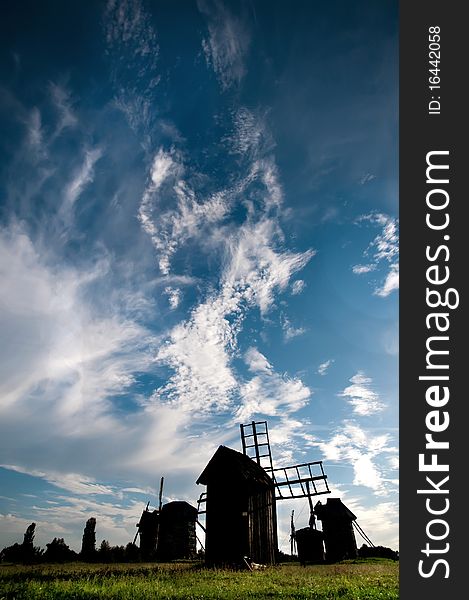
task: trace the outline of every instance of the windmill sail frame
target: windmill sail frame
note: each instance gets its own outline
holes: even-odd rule
[[[241,424],[240,428],[243,453],[264,469],[274,482],[277,494],[276,500],[303,498],[309,499],[313,496],[330,493],[327,480],[327,476],[324,472],[322,461],[315,461],[283,467],[274,468],[273,465],[267,421],[253,421],[248,424]]]

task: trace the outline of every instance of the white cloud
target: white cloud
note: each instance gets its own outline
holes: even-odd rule
[[[393,499],[394,491],[389,500],[373,502],[371,505],[369,496],[357,494],[358,489],[343,485],[331,484],[331,487],[331,497],[340,497],[343,503],[354,513],[357,518],[357,522],[374,544],[388,547],[394,550],[399,550],[399,503],[397,499]],[[364,543],[368,544],[360,535],[356,530],[355,533],[358,548]]]
[[[263,372],[269,374],[273,373],[273,368],[265,356],[259,352],[256,348],[250,347],[246,352],[244,356],[244,360],[246,364],[251,372]]]
[[[399,268],[398,257],[399,251],[398,220],[381,213],[371,213],[357,218],[357,223],[368,222],[375,226],[382,227],[382,231],[373,240],[365,251],[363,256],[368,257],[371,255],[371,262],[364,265],[355,265],[351,268],[355,274],[361,275],[377,270],[383,263],[389,270],[385,277],[384,282],[375,286],[374,294],[381,297],[386,297],[394,291],[399,290]]]
[[[206,412],[212,410],[227,409],[230,405],[231,396],[237,384],[234,374],[230,366],[230,350],[235,342],[236,328],[225,318],[231,313],[229,299],[220,296],[211,298],[194,309],[189,319],[174,327],[167,342],[159,350],[157,354],[158,361],[169,366],[174,372],[165,385],[158,389],[155,397],[168,399],[183,409]],[[236,299],[232,300],[236,305]]]
[[[234,15],[224,3],[218,0],[212,2],[208,0],[198,0],[198,8],[207,19],[209,38],[203,40],[202,44],[207,63],[212,66],[224,90],[240,83],[246,72],[244,61],[250,44],[250,35],[245,24],[238,17]]]
[[[74,127],[78,124],[78,120],[73,110],[70,92],[64,86],[51,82],[49,85],[49,90],[51,99],[58,114],[58,121],[53,136],[54,138],[61,134],[64,129]]]
[[[80,429],[95,431],[111,426],[107,413],[109,398],[126,390],[133,381],[133,373],[137,370],[145,371],[149,366],[148,348],[151,338],[143,327],[117,313],[100,314],[97,307],[85,300],[89,286],[98,284],[107,271],[107,264],[99,263],[81,271],[57,264],[51,255],[33,243],[26,233],[17,228],[0,231],[0,274],[5,284],[1,292],[2,313],[0,323],[4,336],[1,352],[1,378],[0,385],[3,409],[17,404],[18,408],[9,412],[13,418],[22,412],[40,420],[47,414],[49,427],[60,426],[63,432],[76,435]]]
[[[306,284],[304,280],[299,279],[293,282],[291,287],[292,295],[297,295],[301,293],[303,293],[302,292],[306,286]]]
[[[110,59],[111,77],[115,90],[115,106],[123,112],[131,128],[140,135],[142,146],[148,150],[152,147],[151,141],[156,115],[154,108],[154,94],[160,80],[160,75],[158,71],[159,49],[156,32],[152,25],[152,19],[140,0],[109,0],[105,6],[103,23],[107,46],[106,53]]]
[[[94,167],[97,161],[101,158],[103,153],[100,148],[94,148],[89,150],[85,150],[82,164],[66,187],[64,193],[64,198],[60,210],[62,216],[67,223],[70,219],[73,208],[76,201],[82,193],[86,186],[93,182],[94,176]]]
[[[124,545],[133,540],[136,530],[136,526],[144,506],[143,502],[136,500],[124,503],[117,501],[107,502],[99,501],[90,497],[62,495],[57,497],[58,505],[34,505],[31,512],[36,523],[36,535],[35,542],[43,546],[49,541],[55,532],[60,532],[60,537],[64,537],[66,542],[76,551],[81,551],[81,540],[86,522],[90,516],[96,517],[96,528],[97,546],[99,546],[102,539],[108,539],[112,545]],[[50,536],[48,540],[46,535]]]
[[[179,247],[185,244],[191,238],[203,239],[204,232],[212,225],[220,222],[225,217],[227,210],[227,203],[223,193],[212,194],[209,198],[202,202],[198,201],[194,192],[182,178],[184,170],[180,160],[174,153],[169,153],[161,149],[155,155],[150,172],[150,182],[143,194],[139,209],[138,217],[144,230],[150,237],[157,252],[160,271],[164,275],[169,275],[171,266],[171,259]],[[168,182],[172,183],[164,197],[159,192],[163,185]],[[165,206],[168,196],[171,200],[169,207]],[[158,209],[157,218],[153,218],[153,213]]]
[[[35,107],[31,111],[29,115],[26,123],[28,131],[28,142],[30,147],[32,151],[37,153],[40,157],[44,152],[43,144],[43,140],[44,134],[42,128],[42,122],[40,110]]]
[[[276,252],[273,247],[274,241],[278,234],[278,225],[271,219],[264,219],[254,224],[246,223],[235,236],[228,240],[230,260],[225,271],[223,278],[226,286],[242,294],[250,302],[258,306],[262,313],[266,313],[273,303],[275,290],[283,291],[287,286],[292,275],[304,267],[315,253],[312,249],[301,253]]]
[[[364,507],[352,508],[359,517],[357,520],[359,524],[374,544],[388,547],[394,550],[399,550],[399,539],[398,535],[399,517],[399,507],[398,502],[381,502],[372,506]],[[364,542],[361,538],[357,536],[357,541],[359,546]]]
[[[237,336],[247,309],[258,306],[262,314],[266,313],[273,304],[275,292],[286,289],[292,275],[304,266],[314,253],[310,251],[299,254],[286,252],[278,253],[273,249],[276,227],[272,221],[262,221],[256,224],[247,223],[227,240],[228,256],[219,291],[197,306],[192,312],[190,318],[173,329],[166,344],[159,349],[157,360],[169,366],[174,372],[167,384],[157,391],[157,397],[165,397],[183,407],[195,410],[225,410],[231,407],[233,395],[238,386],[235,376],[230,364],[232,356],[237,344]],[[298,393],[302,396],[304,392],[301,382],[289,380],[281,387],[293,397]],[[244,404],[248,399],[250,405],[256,387],[260,387],[262,382],[254,380],[243,387]]]
[[[301,380],[280,375],[274,371],[272,366],[262,354],[256,348],[251,348],[247,353],[245,358],[250,370],[257,373],[253,378],[240,386],[241,403],[236,412],[236,419],[244,423],[256,415],[263,416],[278,416],[292,413],[305,406],[311,395],[311,391]]]
[[[169,176],[177,174],[181,167],[172,157],[171,153],[165,152],[161,147],[154,158],[151,168],[150,177],[152,182],[151,191],[157,191]]]
[[[179,305],[181,298],[181,290],[177,288],[174,288],[167,286],[164,291],[168,298],[168,302],[170,306],[171,310],[175,310]]]
[[[352,466],[354,473],[354,485],[359,485],[371,488],[376,495],[385,495],[394,487],[390,485],[390,480],[386,479],[385,467],[378,463],[378,459],[382,454],[389,455],[396,455],[398,451],[396,447],[390,446],[391,438],[389,434],[375,435],[370,431],[365,430],[352,421],[345,421],[343,425],[333,434],[329,441],[309,441],[310,445],[319,447],[324,456],[324,461],[339,462],[347,462]]]
[[[116,489],[97,483],[94,479],[84,475],[73,473],[46,472],[34,469],[29,469],[19,466],[2,464],[1,467],[6,469],[40,478],[57,487],[72,493],[83,495],[101,495],[99,494],[110,495],[115,494]]]
[[[385,408],[383,404],[379,399],[378,395],[373,391],[371,386],[372,382],[371,378],[365,376],[363,372],[360,371],[349,379],[352,385],[346,387],[339,395],[340,396],[348,399],[347,400],[352,406],[355,413],[361,416],[367,416],[381,411]]]
[[[368,273],[375,270],[377,265],[373,264],[369,264],[367,265],[354,265],[352,269],[355,274],[363,274]]]
[[[296,337],[303,335],[306,331],[306,329],[302,327],[295,328],[287,317],[283,317],[282,322],[282,327],[284,334],[284,338],[286,342]]]
[[[237,155],[239,159],[245,159],[253,161],[261,157],[265,157],[268,153],[272,151],[275,145],[274,141],[266,125],[265,119],[265,115],[253,111],[241,105],[233,114],[233,126],[232,131],[222,140],[228,143],[228,151],[232,154]]]
[[[226,139],[231,143],[233,151],[241,155],[249,155],[254,156],[258,154],[261,144],[264,130],[256,116],[251,111],[242,106],[234,115],[234,131],[232,135]]]
[[[376,176],[372,174],[368,173],[365,174],[364,174],[360,180],[360,184],[363,185],[370,182],[371,181],[376,178]]]
[[[382,286],[375,290],[375,294],[381,297],[385,297],[394,291],[399,289],[399,265],[394,263],[391,267]]]
[[[317,373],[322,376],[326,375],[327,372],[334,361],[334,359],[329,359],[325,361],[326,362],[320,364],[317,370]]]

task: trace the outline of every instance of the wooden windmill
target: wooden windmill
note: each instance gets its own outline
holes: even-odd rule
[[[159,502],[158,509],[151,510],[148,502],[137,524],[137,531],[133,543],[135,544],[138,536],[140,536],[140,555],[145,560],[165,560],[188,559],[194,558],[196,554],[196,531],[197,509],[186,502],[176,500],[163,504],[162,498],[163,494],[164,477],[161,477],[159,495]]]
[[[143,559],[149,559],[154,557],[158,546],[158,542],[160,525],[160,519],[162,507],[162,500],[164,477],[161,477],[160,483],[159,500],[159,506],[158,510],[149,510],[150,500],[143,511],[139,521],[136,526],[138,528],[133,541],[133,544],[135,544],[139,535],[140,539],[140,548]]]
[[[240,426],[242,453],[223,446],[219,447],[196,482],[207,486],[207,491],[201,494],[198,503],[198,512],[206,516],[206,563],[213,565],[240,563],[247,560],[254,563],[273,564],[275,560],[277,549],[277,529],[276,500],[308,498],[312,512],[312,496],[330,493],[321,460],[284,467],[274,468],[271,453],[267,421],[253,422]]]

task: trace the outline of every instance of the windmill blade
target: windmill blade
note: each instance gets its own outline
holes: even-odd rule
[[[361,536],[371,547],[376,547],[361,527],[356,521],[352,521],[352,523],[355,528]]]
[[[271,475],[273,471],[273,466],[268,429],[267,421],[253,421],[248,424],[240,424],[241,438],[243,453],[254,461]]]
[[[164,477],[161,477],[160,483],[159,496],[159,512],[161,512],[162,506],[162,497],[163,491]]]
[[[140,531],[140,525],[141,517],[140,520],[138,524],[136,525],[137,527],[138,528],[134,538],[133,543],[135,545],[138,535]],[[150,501],[148,501],[145,508],[143,512],[147,511],[149,507],[150,503]]]
[[[292,510],[291,515],[291,526],[290,543],[291,555],[294,555],[295,551],[294,553],[296,542],[296,535],[294,521],[294,510]]]

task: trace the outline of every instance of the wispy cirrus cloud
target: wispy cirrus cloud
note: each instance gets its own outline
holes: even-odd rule
[[[299,379],[286,377],[275,372],[272,365],[268,361],[256,348],[252,347],[247,350],[244,358],[249,370],[256,375],[240,386],[241,404],[237,409],[235,415],[238,420],[245,423],[256,415],[272,416],[284,416],[295,412],[304,407],[312,394],[311,390]]]
[[[292,295],[298,295],[302,293],[306,286],[306,282],[303,280],[299,279],[295,281],[294,281],[291,286],[291,291]]]
[[[312,250],[303,253],[277,252],[274,248],[277,224],[269,220],[263,220],[256,224],[247,223],[234,232],[226,241],[227,259],[221,278],[219,290],[214,293],[192,310],[190,317],[172,329],[166,344],[161,347],[157,355],[157,360],[171,368],[174,373],[165,385],[156,391],[156,395],[161,401],[166,398],[184,408],[198,411],[233,409],[235,393],[239,391],[239,383],[231,364],[237,345],[237,337],[247,312],[255,306],[264,314],[271,308],[276,292],[285,290],[293,274],[303,267],[313,255]],[[253,387],[259,388],[262,382],[258,379],[243,388],[242,397],[252,399]],[[283,385],[293,391],[299,386],[301,396],[303,392],[302,383],[289,381]]]
[[[27,132],[27,138],[29,146],[32,152],[38,156],[38,158],[43,158],[45,154],[44,141],[44,133],[42,125],[41,111],[35,106],[29,113],[26,120]]]
[[[209,35],[202,43],[207,63],[212,66],[219,80],[223,90],[239,85],[246,72],[245,60],[250,44],[250,33],[247,26],[240,17],[235,15],[226,4],[219,0],[198,0],[198,6],[201,13],[206,17]]]
[[[167,341],[159,350],[156,357],[159,362],[170,367],[173,371],[166,384],[155,391],[155,398],[161,401],[169,401],[184,410],[204,412],[225,410],[230,407],[232,394],[237,386],[236,377],[230,365],[230,350],[235,344],[236,326],[230,323],[227,318],[232,313],[231,308],[239,308],[230,304],[229,299],[222,296],[210,298],[195,308],[188,319],[173,328]]]
[[[395,489],[393,482],[387,477],[385,468],[381,463],[381,455],[394,457],[398,452],[397,447],[393,446],[390,434],[377,435],[370,431],[364,429],[353,421],[348,420],[338,427],[330,439],[326,441],[309,440],[309,445],[316,446],[322,451],[325,461],[338,462],[344,461],[353,467],[354,475],[353,484],[371,488],[376,495],[386,495],[390,489]]]
[[[223,141],[227,143],[229,153],[245,159],[252,160],[262,155],[266,155],[274,149],[275,145],[274,141],[265,123],[265,115],[259,113],[244,106],[240,106],[237,110],[233,111],[232,116],[232,128],[230,133],[224,137]]]
[[[0,465],[0,467],[20,473],[26,474],[43,479],[47,482],[59,488],[75,494],[86,495],[110,495],[114,494],[116,490],[114,488],[97,483],[93,478],[83,475],[72,473],[47,472],[35,469],[28,469],[21,466],[11,465]]]
[[[274,389],[273,379],[262,381],[259,376],[246,383],[237,373],[233,363],[243,322],[250,311],[257,308],[263,316],[274,307],[277,294],[286,290],[294,274],[301,270],[314,255],[314,251],[292,252],[285,249],[280,223],[283,195],[274,158],[265,154],[266,146],[260,143],[266,125],[257,121],[249,111],[235,112],[233,133],[223,140],[228,148],[246,151],[246,161],[227,187],[208,193],[204,190],[196,191],[189,182],[208,179],[202,172],[193,176],[175,147],[168,151],[161,148],[155,154],[139,210],[139,219],[143,229],[151,238],[163,280],[172,276],[173,261],[179,248],[186,250],[196,244],[219,261],[219,270],[212,288],[186,318],[173,327],[156,353],[157,364],[168,367],[171,372],[165,384],[158,387],[153,394],[153,402],[160,403],[168,402],[184,411],[208,413],[223,411],[236,412],[242,405],[245,415],[250,411],[254,390],[261,387]],[[291,396],[309,394],[301,382],[285,379],[281,387]],[[236,206],[245,208],[245,220],[229,219]],[[290,338],[301,332],[289,326]],[[265,410],[273,411],[264,401]]]
[[[377,269],[377,265],[373,264],[367,264],[365,265],[356,265],[352,267],[352,269],[354,273],[359,275],[368,273],[373,271]]]
[[[80,269],[55,262],[54,254],[33,241],[18,225],[0,231],[1,262],[0,269],[2,277],[10,285],[2,287],[1,300],[3,305],[1,324],[4,331],[9,332],[2,347],[2,387],[3,406],[28,403],[32,396],[43,398],[49,407],[50,417],[60,419],[74,415],[68,426],[77,430],[87,422],[92,429],[99,427],[110,396],[128,388],[133,379],[133,373],[137,367],[143,369],[149,364],[144,351],[151,337],[145,328],[118,312],[104,314],[87,299],[87,291],[105,277],[109,267],[102,261]]]
[[[361,370],[353,376],[349,380],[352,385],[346,387],[343,391],[339,393],[339,396],[346,398],[349,403],[353,408],[354,413],[364,417],[384,410],[384,405],[380,400],[378,395],[372,388],[372,379],[367,377]]]
[[[398,220],[382,213],[372,213],[362,216],[355,222],[360,223],[369,223],[374,226],[378,226],[383,229],[371,242],[363,255],[371,260],[365,264],[354,265],[352,269],[355,274],[361,275],[376,271],[384,265],[388,270],[384,280],[375,285],[374,294],[381,297],[387,297],[394,291],[399,290],[399,268],[398,257],[399,251]]]
[[[108,0],[103,15],[103,24],[107,45],[106,52],[110,60],[111,68],[111,77],[115,90],[115,104],[125,115],[131,128],[140,135],[142,146],[148,149],[152,146],[149,141],[156,117],[153,105],[155,90],[160,80],[158,68],[159,46],[156,32],[152,24],[150,15],[145,9],[141,0]]]
[[[295,327],[285,315],[282,320],[282,327],[285,341],[289,341],[293,339],[306,333],[306,329],[302,327]]]
[[[71,219],[74,205],[88,184],[93,183],[94,175],[94,169],[95,165],[103,155],[103,150],[97,146],[97,148],[85,149],[82,163],[71,180],[65,188],[63,201],[59,213],[64,220],[68,225]]]
[[[376,179],[376,176],[373,174],[369,173],[365,173],[360,179],[360,184],[363,185],[367,184],[368,183],[374,179]]]
[[[229,286],[234,290],[239,289],[248,302],[258,306],[262,314],[267,312],[274,302],[275,291],[285,291],[293,274],[302,269],[316,253],[312,249],[298,253],[287,251],[276,251],[275,242],[281,235],[277,221],[273,219],[262,219],[255,223],[246,222],[227,242],[230,259],[227,264],[223,277],[224,284]]]
[[[249,250],[254,250],[251,246],[253,237],[241,235],[237,246],[232,246],[231,260],[226,270],[220,291],[196,307],[192,312],[190,318],[173,328],[167,343],[158,352],[157,359],[174,370],[174,375],[169,378],[168,383],[157,391],[158,398],[166,397],[182,407],[197,410],[226,410],[232,407],[233,395],[238,388],[238,381],[230,364],[237,345],[237,336],[247,310],[256,305],[265,313],[272,304],[274,290],[286,287],[292,273],[299,269],[309,257],[290,254],[281,257],[270,248],[264,248],[262,254],[264,259],[259,266],[250,252],[245,254],[243,244],[249,240]],[[252,386],[257,386],[261,383],[257,380],[248,388],[244,388],[244,397],[252,397]],[[287,383],[290,388],[298,384]],[[255,250],[259,252],[263,249],[257,246]]]
[[[49,94],[58,116],[56,126],[52,137],[55,138],[61,134],[65,129],[74,127],[78,125],[78,119],[73,109],[73,104],[71,94],[68,88],[63,85],[54,82],[50,82],[49,87]]]
[[[158,265],[163,275],[169,275],[171,266],[171,259],[179,247],[183,246],[186,241],[192,238],[203,238],[202,232],[212,225],[222,220],[227,212],[227,205],[223,193],[216,193],[201,201],[198,200],[195,193],[183,178],[184,172],[183,164],[174,152],[166,152],[160,148],[154,157],[150,173],[149,183],[144,192],[139,209],[138,217],[145,232],[150,235],[153,244],[158,254]],[[158,218],[154,219],[154,211],[158,211]],[[172,201],[168,206],[166,202],[169,196]]]
[[[322,376],[325,376],[327,373],[332,364],[335,362],[334,359],[329,359],[319,365],[317,369],[317,373]]]

